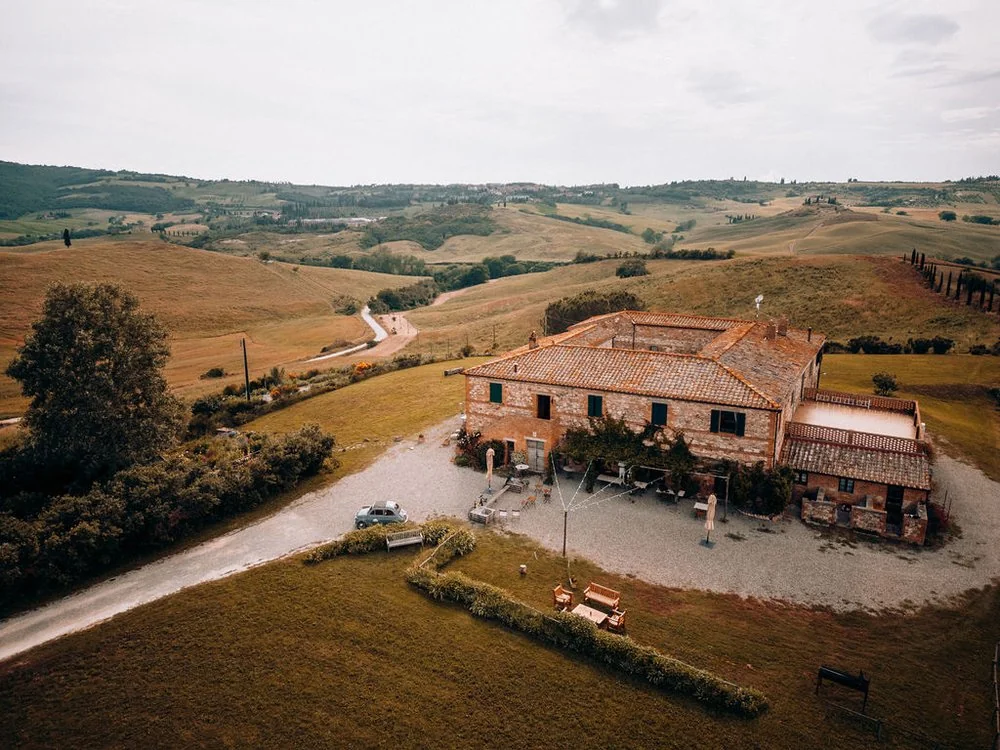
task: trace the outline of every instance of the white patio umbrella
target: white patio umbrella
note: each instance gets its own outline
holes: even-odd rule
[[[712,530],[714,530],[714,522],[717,503],[717,499],[714,493],[708,496],[705,526],[706,532],[706,544],[710,544],[710,535]]]
[[[491,489],[491,483],[493,472],[495,452],[494,448],[490,447],[486,452],[486,466],[488,489]]]

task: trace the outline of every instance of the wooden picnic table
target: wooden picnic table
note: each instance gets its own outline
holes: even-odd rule
[[[584,604],[579,604],[572,610],[572,614],[582,617],[589,620],[600,628],[607,620],[609,615],[601,611],[590,607]]]

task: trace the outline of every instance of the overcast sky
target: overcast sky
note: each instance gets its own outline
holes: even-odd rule
[[[1000,171],[1000,1],[736,0],[327,0],[4,0],[0,69],[0,159],[240,179],[253,178],[324,184],[518,181],[575,184],[612,181],[630,185],[694,178],[901,179],[938,180]]]

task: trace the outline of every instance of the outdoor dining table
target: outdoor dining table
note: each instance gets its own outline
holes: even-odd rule
[[[590,607],[584,604],[578,604],[572,611],[573,614],[580,616],[593,622],[599,627],[603,625],[608,620],[608,614],[596,609]]]

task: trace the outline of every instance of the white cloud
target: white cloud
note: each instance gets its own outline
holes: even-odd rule
[[[954,0],[943,17],[932,0],[887,6],[880,0],[842,0],[837,12],[797,0],[764,0],[754,4],[706,3],[695,0],[510,0],[503,2],[373,0],[369,3],[243,0],[177,0],[169,5],[111,0],[35,0],[5,8],[5,42],[0,48],[0,158],[205,175],[331,183],[534,179],[562,183],[606,180],[634,184],[698,177],[768,174],[790,178],[941,178],[1000,171],[995,143],[997,112],[978,113],[1000,101],[1000,54],[991,33],[1000,21],[1000,5],[990,0]],[[953,129],[957,122],[983,136],[974,139]]]

